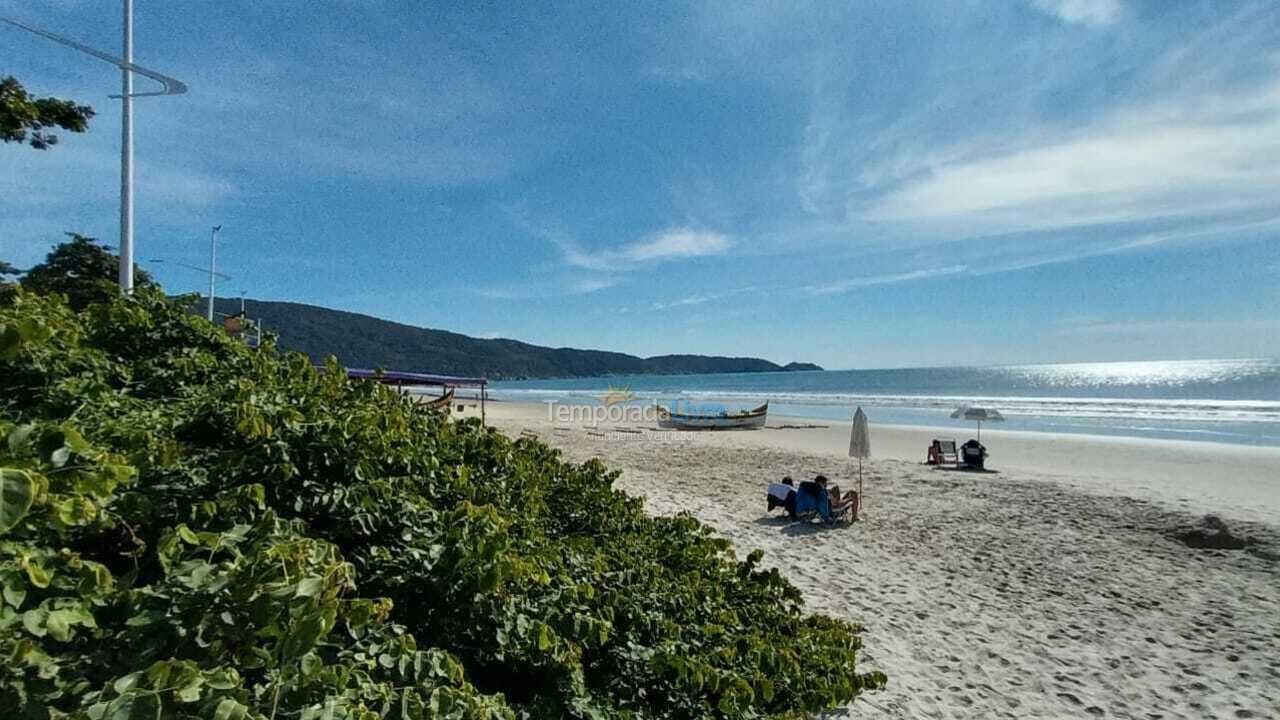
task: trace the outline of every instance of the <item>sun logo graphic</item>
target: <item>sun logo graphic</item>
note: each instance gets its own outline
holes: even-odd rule
[[[629,402],[635,399],[635,394],[627,387],[615,387],[610,384],[606,392],[596,396],[605,406],[610,406]]]

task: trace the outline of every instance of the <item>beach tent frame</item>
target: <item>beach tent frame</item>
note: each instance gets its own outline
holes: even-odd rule
[[[467,377],[381,370],[349,368],[346,373],[350,379],[367,379],[390,385],[395,385],[399,388],[416,386],[473,387],[479,388],[482,424],[486,420],[487,378],[479,377]]]

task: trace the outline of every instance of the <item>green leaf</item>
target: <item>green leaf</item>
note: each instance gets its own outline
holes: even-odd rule
[[[240,679],[238,673],[232,668],[221,668],[206,675],[205,682],[208,687],[218,690],[229,690],[237,687],[240,683]]]
[[[178,525],[175,529],[178,537],[185,542],[191,545],[200,545],[200,540],[194,531],[192,531],[185,523]]]
[[[242,720],[247,716],[248,708],[232,698],[223,698],[217,705],[213,716],[213,720]]]
[[[48,587],[52,580],[51,575],[36,560],[28,560],[25,564],[24,568],[31,584],[38,588],[43,589]]]
[[[196,676],[186,685],[176,692],[176,696],[180,703],[192,703],[198,701],[202,694],[204,683],[202,677]]]
[[[160,716],[155,710],[161,710],[158,703],[152,695],[140,695],[134,692],[119,696],[109,704],[103,713],[102,720],[140,720],[144,718]]]
[[[113,688],[117,694],[123,695],[131,689],[136,686],[137,682],[142,675],[141,671],[137,671],[120,677],[113,683]]]
[[[296,586],[295,597],[312,597],[318,594],[323,588],[324,582],[323,578],[316,576],[308,576],[299,581]]]
[[[319,672],[324,666],[323,661],[314,653],[308,653],[300,659],[300,668],[303,676],[310,676]]]
[[[90,452],[92,448],[80,433],[68,423],[63,423],[59,427],[64,439],[64,444],[76,453],[83,454]]]
[[[69,641],[71,636],[71,619],[66,611],[62,610],[54,610],[48,614],[45,625],[48,632],[49,636],[58,641],[63,642]]]
[[[0,581],[3,585],[2,590],[4,601],[16,609],[21,607],[26,598],[27,592],[22,579],[22,575],[14,570],[5,570],[0,572]]]
[[[27,611],[22,614],[22,621],[25,629],[31,634],[37,637],[44,637],[47,631],[45,625],[49,613],[47,609],[43,607],[39,607]]]
[[[285,644],[285,655],[289,658],[299,657],[312,649],[318,641],[328,630],[324,620],[319,614],[314,614],[305,618],[288,637]]]
[[[35,424],[26,424],[15,427],[9,434],[7,440],[10,451],[18,455],[30,441],[31,436],[34,432],[35,428]]]
[[[7,532],[16,526],[28,513],[34,500],[35,481],[27,471],[10,468],[0,468],[0,533]]]

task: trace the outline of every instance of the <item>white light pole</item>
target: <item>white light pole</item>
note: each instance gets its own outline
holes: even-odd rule
[[[127,295],[133,292],[134,220],[133,188],[134,184],[132,163],[133,159],[133,82],[132,73],[127,66],[132,64],[133,44],[133,0],[123,0],[124,21],[123,28],[123,60],[126,65],[121,68],[122,82],[122,130],[121,163],[119,284],[123,293]]]
[[[132,99],[136,97],[184,94],[188,88],[184,83],[155,71],[136,65],[132,61],[132,34],[133,0],[123,0],[124,21],[123,42],[124,58],[119,58],[58,35],[27,24],[10,17],[0,16],[0,21],[54,41],[115,65],[122,70],[122,145],[121,152],[120,255],[119,282],[123,293],[128,294],[133,291],[134,225],[133,200],[133,174],[132,170],[133,148]],[[161,83],[163,87],[160,91],[133,93],[132,73],[140,74]]]
[[[207,318],[210,322],[214,321],[215,278],[216,274],[216,241],[222,226],[220,225],[212,226],[211,237],[210,255],[209,278],[209,294]]]

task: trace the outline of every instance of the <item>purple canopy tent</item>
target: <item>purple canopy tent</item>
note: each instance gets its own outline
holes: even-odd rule
[[[482,422],[485,422],[485,405],[487,394],[487,378],[479,378],[429,374],[395,371],[349,368],[346,373],[350,379],[367,379],[390,385],[394,384],[399,388],[411,386],[474,387],[478,387],[480,391]],[[316,369],[323,370],[323,366]]]

